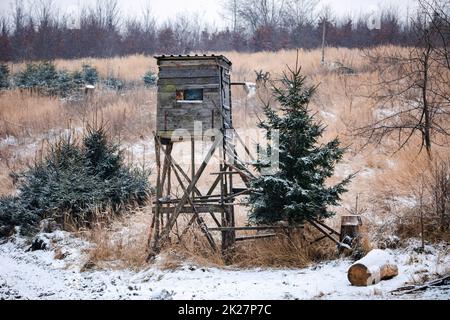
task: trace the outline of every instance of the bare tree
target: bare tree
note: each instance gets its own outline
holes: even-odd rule
[[[450,159],[445,160],[435,161],[431,169],[431,177],[427,184],[430,193],[434,203],[433,205],[436,216],[440,221],[440,230],[443,232],[449,229],[449,219],[450,215],[449,211],[450,203]]]
[[[324,27],[326,32],[326,41],[330,46],[359,47],[374,46],[387,43],[412,45],[412,33],[409,28],[402,28],[403,21],[398,18],[398,12],[392,11],[393,15],[383,15],[381,30],[368,30],[366,18],[362,16],[357,20],[323,19],[320,23],[319,0],[222,0],[224,16],[230,23],[228,28],[218,30],[207,26],[194,17],[172,18],[158,26],[149,7],[144,8],[140,17],[123,18],[119,9],[118,0],[96,0],[68,16],[64,15],[66,8],[60,6],[61,12],[56,11],[61,1],[47,0],[15,0],[11,12],[0,12],[8,21],[9,32],[2,32],[2,43],[10,48],[1,52],[11,52],[3,55],[8,60],[59,58],[76,58],[91,56],[103,57],[122,54],[166,52],[166,48],[171,52],[176,53],[194,50],[275,50],[291,48],[302,48],[311,49],[320,47]],[[427,9],[430,16],[426,19],[432,23],[442,42],[448,43],[448,0],[419,0],[435,10]],[[443,46],[434,46],[433,50],[436,54],[429,58],[436,64],[450,65],[448,45]],[[148,5],[153,0],[144,0]],[[432,19],[432,14],[440,17]],[[441,84],[445,83],[443,77]]]
[[[239,5],[241,1],[242,0],[228,0],[221,3],[222,5],[223,12],[222,16],[227,20],[231,22],[231,27],[234,33],[238,30],[239,21],[238,14]]]
[[[149,2],[147,2],[146,6],[143,7],[141,17],[142,15],[142,26],[143,24],[142,31],[143,31],[142,44],[144,52],[148,54],[155,52],[156,46],[157,46],[156,41],[156,32],[157,30],[156,21]]]
[[[436,33],[441,45],[436,47],[435,49],[437,52],[436,58],[437,56],[436,62],[440,64],[449,69],[450,69],[450,2],[443,0],[419,0],[420,5],[426,17],[431,23],[431,27],[435,33]]]
[[[55,57],[56,54],[55,49],[57,33],[59,25],[58,24],[58,13],[55,9],[55,4],[53,0],[39,0],[34,3],[35,20],[37,25],[37,31],[36,38],[34,42],[35,52],[36,55],[44,59],[49,60]]]
[[[318,16],[317,11],[319,0],[287,0],[286,4],[285,13],[285,21],[286,25],[295,27],[307,25],[315,24],[317,21],[316,17]]]
[[[228,0],[226,7],[233,16],[233,21],[235,21],[237,27],[237,21],[240,20],[251,32],[255,32],[259,27],[276,27],[280,25],[286,10],[286,0]]]
[[[186,14],[182,15],[177,15],[174,19],[170,24],[175,36],[177,49],[179,52],[184,51],[184,53],[188,53],[198,48],[200,39],[200,31],[202,28],[202,23],[198,14]]]
[[[427,238],[434,237],[439,238],[446,235],[449,225],[449,219],[448,208],[450,204],[450,163],[449,159],[441,159],[439,158],[429,164],[431,165],[419,175],[415,184],[412,185],[412,191],[417,201],[417,204],[414,211],[417,212],[417,217],[419,221],[419,226],[422,243],[422,250],[424,247],[426,234]],[[410,218],[415,218],[414,215]]]
[[[145,6],[142,9],[141,13],[143,26],[143,31],[147,33],[153,33],[156,28],[156,21],[152,11],[152,9],[150,5],[150,2],[147,2]]]
[[[12,6],[12,11],[13,27],[14,31],[16,34],[22,32],[25,26],[25,21],[26,17],[23,0],[16,0]]]
[[[0,17],[0,60],[1,62],[6,61],[8,61],[12,59],[12,50],[9,36],[10,34],[9,25],[8,21],[6,17]]]
[[[370,97],[375,102],[373,106],[377,115],[374,122],[357,130],[357,134],[367,134],[370,141],[380,143],[383,139],[395,136],[399,144],[399,149],[403,148],[413,137],[418,135],[421,140],[420,151],[425,148],[430,159],[432,155],[432,145],[446,143],[450,132],[448,125],[450,113],[450,69],[444,64],[437,62],[442,59],[441,52],[448,52],[448,42],[442,41],[437,30],[433,25],[441,23],[434,20],[430,21],[428,17],[439,20],[440,18],[435,14],[436,6],[426,6],[420,1],[420,11],[412,24],[416,37],[416,45],[409,50],[405,56],[400,48],[387,48],[366,52],[370,62],[378,66],[379,72],[379,81],[373,87]]]
[[[97,0],[93,14],[97,17],[100,27],[100,28],[104,33],[103,46],[103,50],[107,56],[112,56],[119,49],[117,48],[120,38],[119,32],[120,24],[120,11],[117,0]]]

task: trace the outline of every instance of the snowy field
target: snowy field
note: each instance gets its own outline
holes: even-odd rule
[[[425,248],[425,253],[418,254],[413,249],[417,244],[412,243],[408,248],[388,251],[399,267],[399,275],[393,279],[370,287],[352,287],[347,279],[347,271],[352,262],[344,259],[329,262],[302,269],[264,269],[202,268],[186,262],[181,268],[170,270],[161,270],[154,266],[139,272],[127,270],[93,270],[82,272],[80,270],[86,258],[82,251],[90,245],[64,232],[59,231],[54,233],[41,235],[60,247],[66,258],[59,260],[54,258],[55,252],[51,250],[43,251],[25,252],[28,247],[25,240],[18,238],[0,245],[0,299],[234,299],[362,299],[450,299],[450,286],[431,289],[419,293],[397,295],[389,292],[407,284],[416,284],[450,273],[450,256],[446,245]]]

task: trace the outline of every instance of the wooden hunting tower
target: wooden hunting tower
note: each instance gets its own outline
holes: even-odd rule
[[[156,56],[159,72],[157,110],[157,134],[164,141],[170,140],[174,142],[180,140],[180,134],[187,131],[195,140],[203,140],[194,129],[194,124],[201,122],[203,131],[210,129],[228,129],[232,128],[230,81],[231,62],[223,56],[205,56]]]
[[[236,169],[238,159],[234,144],[236,134],[232,124],[231,85],[230,75],[231,69],[231,62],[223,56],[207,55],[199,56],[156,56],[159,71],[157,108],[157,119],[155,139],[155,150],[157,173],[156,196],[150,241],[150,257],[158,253],[164,244],[171,241],[171,236],[175,233],[179,242],[192,225],[197,224],[206,237],[213,250],[217,250],[216,239],[210,231],[220,231],[222,252],[226,258],[230,256],[235,243],[234,201],[237,196],[245,194],[248,190],[248,175],[245,169]],[[189,169],[183,168],[171,154],[175,143],[186,142],[191,141],[191,160]],[[205,169],[213,156],[219,159],[220,164],[213,174],[214,182],[207,185],[208,189],[202,190],[206,183],[198,183],[204,175]],[[195,144],[200,140],[211,144],[202,162],[195,162]],[[181,233],[173,230],[179,226],[178,219],[180,215],[188,215],[188,222]],[[233,174],[239,174],[244,181],[246,188],[233,188]],[[210,229],[203,218],[202,214],[208,214],[216,226]],[[173,175],[177,188],[183,190],[183,196],[175,195],[172,191]],[[216,133],[207,135],[207,131]]]
[[[255,177],[238,155],[234,141],[240,143],[251,161],[255,160],[248,148],[233,127],[231,92],[231,85],[246,85],[246,83],[232,83],[230,79],[231,62],[223,56],[208,55],[196,56],[155,56],[159,69],[157,108],[157,120],[155,136],[156,180],[156,197],[154,201],[152,226],[149,244],[149,258],[154,257],[164,245],[174,240],[174,235],[179,243],[193,225],[198,225],[212,249],[218,250],[216,242],[220,238],[221,250],[226,262],[230,261],[236,241],[251,240],[276,236],[275,232],[237,237],[236,231],[288,230],[292,227],[276,226],[249,226],[237,227],[235,223],[234,208],[239,197],[247,195],[252,191],[250,184],[251,179]],[[183,168],[172,154],[175,142],[183,146],[190,141],[190,168]],[[311,219],[310,223],[325,235],[314,241],[328,238],[340,246],[340,242],[332,237],[341,235],[320,221]],[[200,141],[205,144],[209,144],[209,149],[200,163],[195,161],[195,145]],[[220,160],[217,168],[207,176],[213,179],[206,180],[205,170],[213,156]],[[204,218],[205,214],[210,216],[209,222],[216,224],[209,228]],[[236,187],[236,181],[233,177],[240,178],[240,187]],[[183,221],[178,221],[181,215],[188,217]],[[176,190],[182,190],[182,194],[176,194]],[[214,134],[208,136],[208,131]],[[172,189],[172,183],[177,187]]]

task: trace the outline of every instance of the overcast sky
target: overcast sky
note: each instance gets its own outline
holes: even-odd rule
[[[220,4],[224,0],[118,0],[121,8],[122,12],[129,16],[132,15],[137,15],[141,12],[142,8],[149,4],[155,16],[161,21],[179,14],[192,13],[197,12],[200,18],[209,24],[220,27],[224,25],[219,12],[221,7]],[[405,16],[408,6],[411,10],[416,0],[321,0],[322,4],[329,5],[338,16],[345,16],[373,10],[374,6],[383,7],[388,6],[392,6],[399,9],[399,13]],[[67,11],[76,13],[84,5],[92,4],[96,0],[53,0],[56,5],[60,8],[62,12]],[[10,10],[13,0],[0,0],[0,9],[3,14]],[[24,0],[29,1],[34,2],[31,0]]]

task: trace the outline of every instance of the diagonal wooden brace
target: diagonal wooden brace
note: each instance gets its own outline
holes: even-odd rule
[[[191,198],[188,198],[188,202],[189,202],[194,212],[194,217],[192,217],[188,224],[188,225],[179,238],[180,242],[182,240],[181,239],[195,220],[197,223],[200,227],[201,230],[204,234],[213,250],[216,251],[217,247],[212,236],[209,231],[207,226],[203,219],[199,214]],[[187,191],[179,174],[174,165],[172,161],[169,160],[169,165],[172,167],[179,184],[185,193],[187,193]]]
[[[176,207],[168,222],[165,227],[162,231],[159,237],[155,240],[151,249],[151,255],[154,255],[160,252],[161,248],[164,243],[168,241],[170,233],[177,220],[180,213],[185,204],[189,200],[192,193],[200,177],[203,173],[206,167],[213,155],[217,147],[221,141],[220,139],[216,139],[212,145],[205,158],[196,173],[194,178],[186,189],[180,201]]]
[[[164,150],[164,148],[160,148],[164,151],[166,159],[167,159],[169,164],[171,163],[171,167],[173,167],[173,171],[176,173],[177,169],[185,179],[189,185],[191,183],[191,179],[189,177],[183,170],[179,164],[175,161],[171,155],[171,150]],[[211,187],[209,191],[207,192],[207,196],[210,196],[220,181],[220,177],[218,177]],[[212,211],[211,210],[210,214],[213,219],[220,228],[220,225],[216,217]],[[197,189],[199,188],[194,187],[194,192],[200,197],[202,197],[202,193]],[[181,179],[177,178],[180,184],[180,185],[184,188],[183,182],[182,184]]]

